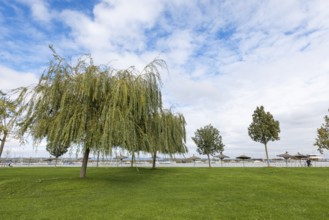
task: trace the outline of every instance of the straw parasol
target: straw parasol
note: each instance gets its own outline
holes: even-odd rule
[[[292,155],[288,154],[287,150],[285,153],[277,155],[279,157],[283,157],[285,159],[286,165],[287,167],[287,161],[288,159],[294,157]]]
[[[294,158],[299,159],[307,158],[307,155],[302,154],[298,152],[297,154],[293,156]]]
[[[309,156],[301,154],[298,152],[297,154],[293,156],[294,158],[300,161],[300,165],[301,163],[301,159],[307,158]]]
[[[193,156],[186,159],[192,160],[194,163],[194,168],[195,166],[195,161],[201,159],[193,154]]]
[[[229,158],[229,156],[224,155],[221,151],[219,155],[215,155],[214,157],[218,157],[221,161],[221,166],[223,166],[223,161],[225,158]]]
[[[120,155],[115,157],[112,159],[121,160],[128,158],[127,156]]]
[[[123,158],[124,159],[128,158],[128,157],[120,154],[120,155],[117,156],[112,159],[118,160],[117,161],[117,166],[119,161],[119,159],[122,165]]]
[[[235,158],[238,159],[239,159],[243,161],[243,167],[244,165],[245,167],[244,162],[246,159],[251,159],[251,157],[245,155],[241,155]]]

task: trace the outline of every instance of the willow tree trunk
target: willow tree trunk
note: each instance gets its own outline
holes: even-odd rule
[[[267,162],[267,166],[270,167],[269,159],[268,154],[267,145],[265,142],[264,146],[265,145],[266,156]]]
[[[96,167],[99,167],[99,157],[100,151],[98,151],[97,154],[97,162]]]
[[[3,150],[6,140],[8,133],[7,131],[4,131],[4,135],[1,140],[0,151],[0,159],[3,151]]]
[[[132,152],[131,165],[132,168],[133,166],[133,165],[135,158],[134,152]]]
[[[157,153],[155,151],[153,154],[152,169],[155,169],[156,163],[156,159],[157,155],[156,157]]]
[[[80,172],[80,178],[85,178],[86,174],[88,161],[90,149],[89,148],[85,148],[87,149],[85,150],[83,159],[82,166]]]
[[[209,168],[211,167],[210,156],[211,155],[207,154],[208,158]]]

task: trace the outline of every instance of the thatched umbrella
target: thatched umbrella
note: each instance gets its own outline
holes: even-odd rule
[[[243,161],[243,167],[244,165],[245,167],[244,162],[246,159],[251,159],[251,157],[245,155],[241,155],[235,158],[238,159],[239,159]]]
[[[195,166],[195,162],[196,160],[200,160],[201,159],[193,154],[193,156],[186,159],[192,160],[194,163],[194,168]]]
[[[298,159],[307,158],[307,155],[300,154],[299,151],[297,154],[293,156],[294,158]]]
[[[117,166],[120,159],[121,165],[123,160],[124,159],[129,158],[126,156],[124,156],[120,154],[120,155],[113,158],[113,159],[117,160]]]
[[[223,166],[223,161],[225,158],[229,158],[229,156],[224,155],[221,151],[219,155],[215,155],[214,157],[218,157],[221,161],[221,166]]]
[[[288,159],[294,157],[292,155],[288,154],[287,150],[285,153],[277,155],[279,157],[283,157],[285,159],[286,165],[287,167],[287,161]]]
[[[298,152],[297,154],[293,156],[295,159],[299,160],[301,166],[301,159],[307,158],[309,156],[301,154]]]

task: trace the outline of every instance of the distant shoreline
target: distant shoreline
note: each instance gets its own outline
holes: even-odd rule
[[[212,162],[210,166],[219,168],[222,167],[265,167],[267,166],[266,162],[251,162],[245,161],[247,162],[223,162],[223,165],[219,162]],[[187,163],[165,162],[157,162],[155,167],[208,167],[208,162],[206,161],[204,162],[198,161],[195,163]],[[55,162],[53,161],[50,163],[43,162],[31,163],[22,163],[20,162],[10,163],[10,166],[15,167],[55,167]],[[286,164],[285,162],[281,161],[279,162],[271,162],[269,166],[274,167],[307,167],[305,161],[290,161]],[[104,162],[100,161],[98,165],[100,167],[131,167],[130,161],[118,162]],[[80,167],[82,162],[72,162],[68,163],[59,161],[56,166],[59,167]],[[312,167],[329,167],[329,161],[312,161]],[[152,164],[149,162],[138,162],[134,163],[134,167],[152,167]],[[96,167],[97,163],[93,161],[88,163],[88,167]],[[5,163],[1,162],[0,167],[8,167],[9,163]]]

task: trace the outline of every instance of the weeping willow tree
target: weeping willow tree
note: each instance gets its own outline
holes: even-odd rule
[[[140,151],[150,152],[150,148],[156,139],[153,134],[148,133],[149,122],[162,112],[162,101],[160,87],[160,68],[166,67],[165,61],[157,59],[150,63],[140,72],[133,67],[119,71],[105,67],[94,65],[92,59],[87,57],[79,59],[76,65],[71,65],[54,52],[54,58],[49,64],[47,69],[40,79],[38,84],[29,91],[25,96],[30,98],[26,106],[24,117],[20,124],[20,136],[30,135],[36,143],[46,140],[50,148],[57,146],[77,146],[84,151],[83,161],[80,173],[81,178],[85,177],[90,150],[110,152],[113,146],[119,146],[131,152]],[[176,129],[165,131],[160,135],[175,135]],[[167,139],[168,152],[172,152],[168,146],[173,143],[170,137],[162,137],[159,139]]]
[[[155,114],[153,118],[151,118],[148,124],[147,132],[150,136],[150,151],[149,151],[152,155],[153,160],[152,167],[155,168],[156,160],[157,156],[157,152],[171,155],[177,153],[187,153],[187,148],[185,144],[186,140],[186,133],[185,126],[186,124],[184,116],[181,114],[175,114],[168,110],[164,110],[159,114]]]

